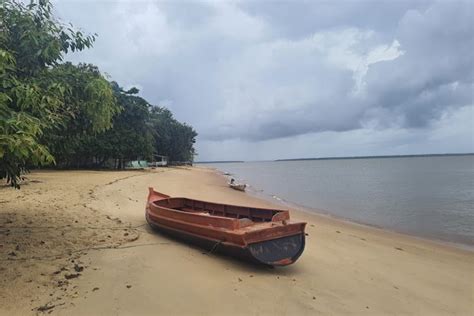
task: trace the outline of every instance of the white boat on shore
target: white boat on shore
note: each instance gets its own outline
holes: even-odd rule
[[[229,187],[236,190],[241,191],[245,191],[247,185],[245,184],[239,184],[233,183],[229,183]]]

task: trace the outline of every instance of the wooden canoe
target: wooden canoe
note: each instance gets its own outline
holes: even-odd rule
[[[200,246],[208,250],[218,252],[265,265],[278,266],[284,266],[294,263],[301,255],[305,246],[305,235],[304,230],[307,223],[301,222],[290,222],[289,211],[285,210],[249,207],[208,202],[181,197],[172,197],[155,191],[150,187],[146,209],[146,219],[150,226],[159,231],[184,240]]]

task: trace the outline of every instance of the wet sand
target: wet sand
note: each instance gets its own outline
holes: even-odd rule
[[[31,173],[21,191],[0,187],[0,315],[48,313],[63,315],[148,315],[163,314],[186,315],[271,315],[357,314],[474,315],[474,252],[469,251],[299,211],[292,211],[291,218],[307,221],[307,246],[302,256],[294,265],[274,269],[254,266],[204,251],[152,232],[145,223],[144,208],[148,185],[171,196],[185,196],[212,201],[255,206],[270,206],[270,202],[228,188],[223,177],[208,169],[194,168],[166,168],[153,171],[102,172],[94,171],[47,171]]]

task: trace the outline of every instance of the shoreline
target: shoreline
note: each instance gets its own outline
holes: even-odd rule
[[[325,217],[332,220],[339,221],[346,224],[358,226],[368,229],[373,229],[379,231],[411,238],[424,242],[432,243],[435,245],[445,246],[467,251],[474,252],[474,245],[458,242],[426,237],[395,230],[385,227],[367,223],[360,222],[347,218],[337,216],[323,210],[315,208],[309,208],[281,198],[276,199],[269,195],[255,193],[255,196],[259,198],[276,200],[276,203],[292,208],[298,211],[318,216]],[[253,194],[253,192],[249,192],[248,194]]]
[[[0,222],[3,227],[0,231],[0,314],[37,314],[40,308],[51,308],[53,315],[132,314],[148,315],[157,313],[172,314],[250,315],[379,314],[435,315],[446,314],[468,315],[473,313],[472,298],[474,275],[474,256],[472,252],[414,239],[410,237],[296,210],[291,212],[292,220],[307,222],[307,240],[305,252],[296,263],[287,267],[271,269],[252,265],[227,257],[206,253],[195,247],[152,231],[144,219],[144,205],[149,185],[166,194],[225,203],[262,207],[276,207],[276,201],[268,201],[229,188],[224,177],[209,169],[184,167],[141,171],[36,171],[28,175],[30,182],[20,190],[0,189]],[[12,226],[25,226],[20,234],[14,233]],[[44,261],[37,257],[46,254],[55,257]],[[16,252],[16,258],[9,255],[10,251]],[[181,297],[187,298],[184,305]]]
[[[258,198],[302,212],[312,215],[324,217],[329,219],[352,225],[360,226],[369,229],[373,229],[385,232],[415,239],[424,242],[432,243],[437,245],[454,248],[471,252],[474,252],[474,244],[465,243],[451,240],[445,240],[434,237],[430,237],[422,236],[385,227],[373,224],[366,223],[343,217],[332,214],[328,211],[317,208],[311,208],[279,197],[270,193],[265,192],[265,190],[256,188],[250,183],[250,190],[246,190],[245,193]],[[211,170],[228,181],[228,177],[232,175],[226,175],[225,172],[215,167],[198,166],[194,168],[202,168]]]

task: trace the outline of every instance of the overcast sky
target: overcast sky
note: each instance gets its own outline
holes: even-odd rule
[[[191,124],[199,134],[197,141],[198,160],[261,160],[282,158],[459,152],[474,152],[474,84],[474,1],[265,1],[72,1],[55,1],[57,17],[87,32],[99,34],[93,49],[67,57],[73,61],[92,62],[124,87],[136,86],[150,103],[168,107],[179,120]]]

